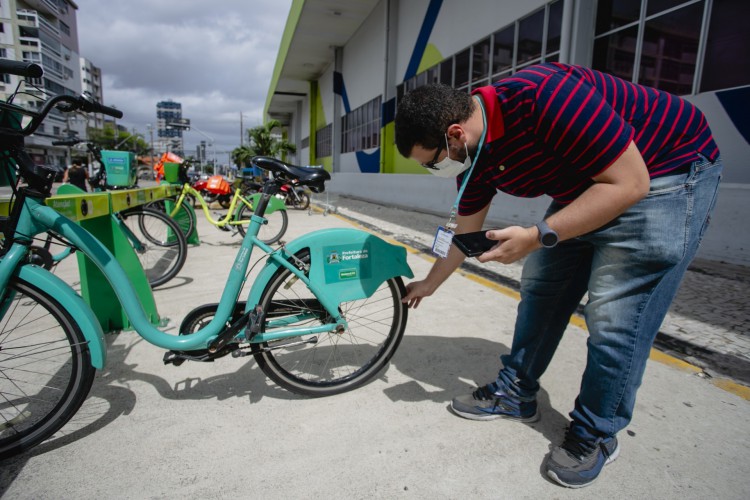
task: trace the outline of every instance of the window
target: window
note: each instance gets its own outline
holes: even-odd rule
[[[540,62],[542,54],[542,47],[544,27],[544,19],[545,11],[541,10],[520,20],[518,24],[518,39],[517,64]]]
[[[332,156],[332,124],[329,124],[324,127],[316,131],[316,157],[320,158]]]
[[[488,37],[446,59],[437,65],[397,86],[397,100],[410,90],[426,83],[438,82],[460,89],[471,90],[478,87],[488,85],[493,81],[509,75],[525,66],[542,62],[559,60],[561,40],[563,0],[555,0],[547,4],[542,8],[502,28]]]
[[[468,87],[469,82],[470,48],[455,55],[455,60],[454,87],[460,89]]]
[[[638,83],[658,88],[679,95],[689,94],[692,92],[703,12],[703,2],[699,2],[650,19],[644,23],[642,49],[638,79]]]
[[[650,0],[646,2],[629,0],[599,0],[597,5],[596,30],[592,67],[634,81],[679,95],[715,90],[750,84],[750,32],[744,26],[744,21],[750,13],[750,4],[742,0],[712,0],[709,21],[704,23],[707,2],[703,0]],[[703,60],[698,59],[703,52]]]
[[[489,85],[490,65],[490,38],[487,38],[475,44],[472,48],[472,67],[471,71],[472,77],[471,81],[472,87],[477,87]]]
[[[515,42],[515,24],[495,33],[493,37],[494,39],[493,60],[492,69],[493,75],[501,75],[507,72],[512,68]]]
[[[750,14],[750,3],[745,0],[714,0],[711,15],[705,47],[705,56],[701,76],[700,91],[704,92],[750,84],[750,32],[744,23]]]
[[[59,21],[59,26],[61,31],[65,34],[69,36],[71,35],[71,31],[69,26],[65,23],[63,21]]]
[[[41,53],[37,52],[27,51],[23,51],[22,54],[23,60],[26,62],[41,62]]]
[[[374,99],[345,115],[342,119],[342,152],[344,153],[378,147],[380,142],[381,103],[382,99],[379,95],[378,97]],[[426,79],[429,73],[424,73]]]

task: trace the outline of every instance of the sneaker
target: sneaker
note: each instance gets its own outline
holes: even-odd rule
[[[451,408],[454,413],[465,418],[475,420],[491,420],[502,418],[517,420],[523,422],[534,422],[539,420],[536,401],[522,402],[517,398],[509,395],[504,392],[493,382],[477,389],[470,395],[456,397],[452,400]]]
[[[577,436],[568,429],[563,444],[552,451],[546,466],[548,477],[564,486],[572,488],[580,488],[588,485],[595,481],[604,466],[614,461],[619,455],[619,444],[616,437],[609,438],[605,440],[600,438],[594,441],[586,440]]]

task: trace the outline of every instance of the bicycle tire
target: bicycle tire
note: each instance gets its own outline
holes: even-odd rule
[[[348,328],[344,333],[331,332],[253,345],[253,354],[259,366],[266,375],[280,386],[292,392],[309,396],[328,396],[352,390],[364,384],[378,374],[392,358],[403,336],[407,320],[407,306],[401,302],[407,291],[400,276],[385,281],[370,298],[340,304],[339,308],[348,322]],[[258,303],[266,316],[260,331],[267,331],[270,321],[285,317],[283,328],[318,325],[329,321],[327,314],[307,286],[286,268],[280,268],[269,282]],[[296,256],[305,263],[309,263],[309,252],[305,249]],[[308,319],[293,319],[308,315]]]
[[[190,237],[196,226],[196,217],[194,211],[190,210],[185,206],[188,201],[187,196],[175,214],[171,217],[174,219],[181,229],[186,238]],[[170,216],[177,199],[173,197],[151,202],[145,205],[145,208],[149,208],[158,210]],[[171,210],[167,210],[165,200],[170,200],[172,209]]]
[[[262,226],[259,232],[258,237],[262,242],[270,245],[280,240],[286,232],[288,225],[288,216],[285,210],[277,210],[272,213],[264,216],[268,222]],[[236,213],[236,220],[240,221],[249,220],[253,211],[248,206],[243,203]],[[240,234],[244,237],[246,233],[245,225],[238,223],[237,227]]]
[[[9,283],[2,304],[3,315],[0,319],[0,403],[0,460],[32,448],[52,436],[74,416],[90,391],[95,376],[86,339],[70,313],[50,294],[15,276]]]
[[[299,210],[304,210],[308,208],[310,204],[310,196],[306,192],[302,191],[297,191],[297,198],[294,199],[295,203],[294,202],[294,207]]]
[[[188,247],[186,237],[177,222],[162,211],[142,207],[119,213],[120,218],[138,240],[141,248],[134,248],[149,283],[152,288],[165,284],[178,274],[186,262]]]

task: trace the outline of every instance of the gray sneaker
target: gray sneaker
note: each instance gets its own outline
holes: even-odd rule
[[[614,461],[619,455],[619,444],[616,437],[592,441],[583,439],[573,434],[569,429],[562,445],[553,449],[546,466],[548,477],[561,485],[572,488],[580,488],[588,485],[595,481],[604,466]]]
[[[452,411],[459,416],[473,420],[492,420],[500,418],[512,419],[522,422],[534,422],[539,420],[536,400],[524,402],[515,397],[508,395],[493,382],[477,389],[472,394],[453,398],[451,405]]]

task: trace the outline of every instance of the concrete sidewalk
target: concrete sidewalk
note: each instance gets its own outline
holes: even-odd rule
[[[750,297],[750,268],[722,263],[696,259],[691,265],[656,339],[655,346],[661,350],[699,367],[707,377],[727,378],[750,387],[750,306],[747,297]],[[350,220],[385,233],[429,256],[436,228],[446,222],[446,218],[346,197],[328,196],[328,205]],[[506,265],[495,263],[480,264],[475,259],[466,259],[464,266],[465,271],[480,275],[500,285],[518,291],[522,262]],[[489,221],[484,227],[493,227]]]
[[[509,351],[517,301],[511,289],[474,275],[457,273],[432,297],[410,312],[406,335],[391,364],[373,382],[352,392],[324,399],[308,399],[288,393],[267,380],[251,358],[224,358],[212,363],[186,363],[179,367],[162,365],[162,350],[146,343],[132,331],[109,335],[109,358],[81,412],[54,438],[28,453],[0,464],[0,491],[4,498],[38,499],[161,498],[201,499],[220,498],[586,498],[702,498],[745,499],[750,487],[750,401],[718,387],[696,370],[664,355],[649,363],[632,424],[620,434],[621,454],[596,483],[582,490],[567,490],[548,481],[542,474],[542,464],[551,447],[561,441],[585,363],[585,332],[575,325],[570,326],[542,383],[540,398],[541,421],[528,425],[505,421],[475,422],[455,417],[447,408],[450,399],[494,378],[500,354]],[[191,247],[186,266],[180,276],[154,293],[160,313],[178,323],[196,305],[217,301],[240,241],[199,219],[201,246]],[[320,228],[353,226],[350,218],[291,210],[287,239]],[[425,275],[432,261],[417,249],[411,249],[408,260],[417,277]],[[373,217],[368,224],[396,234],[384,218]],[[67,280],[78,281],[75,266],[57,272]]]

